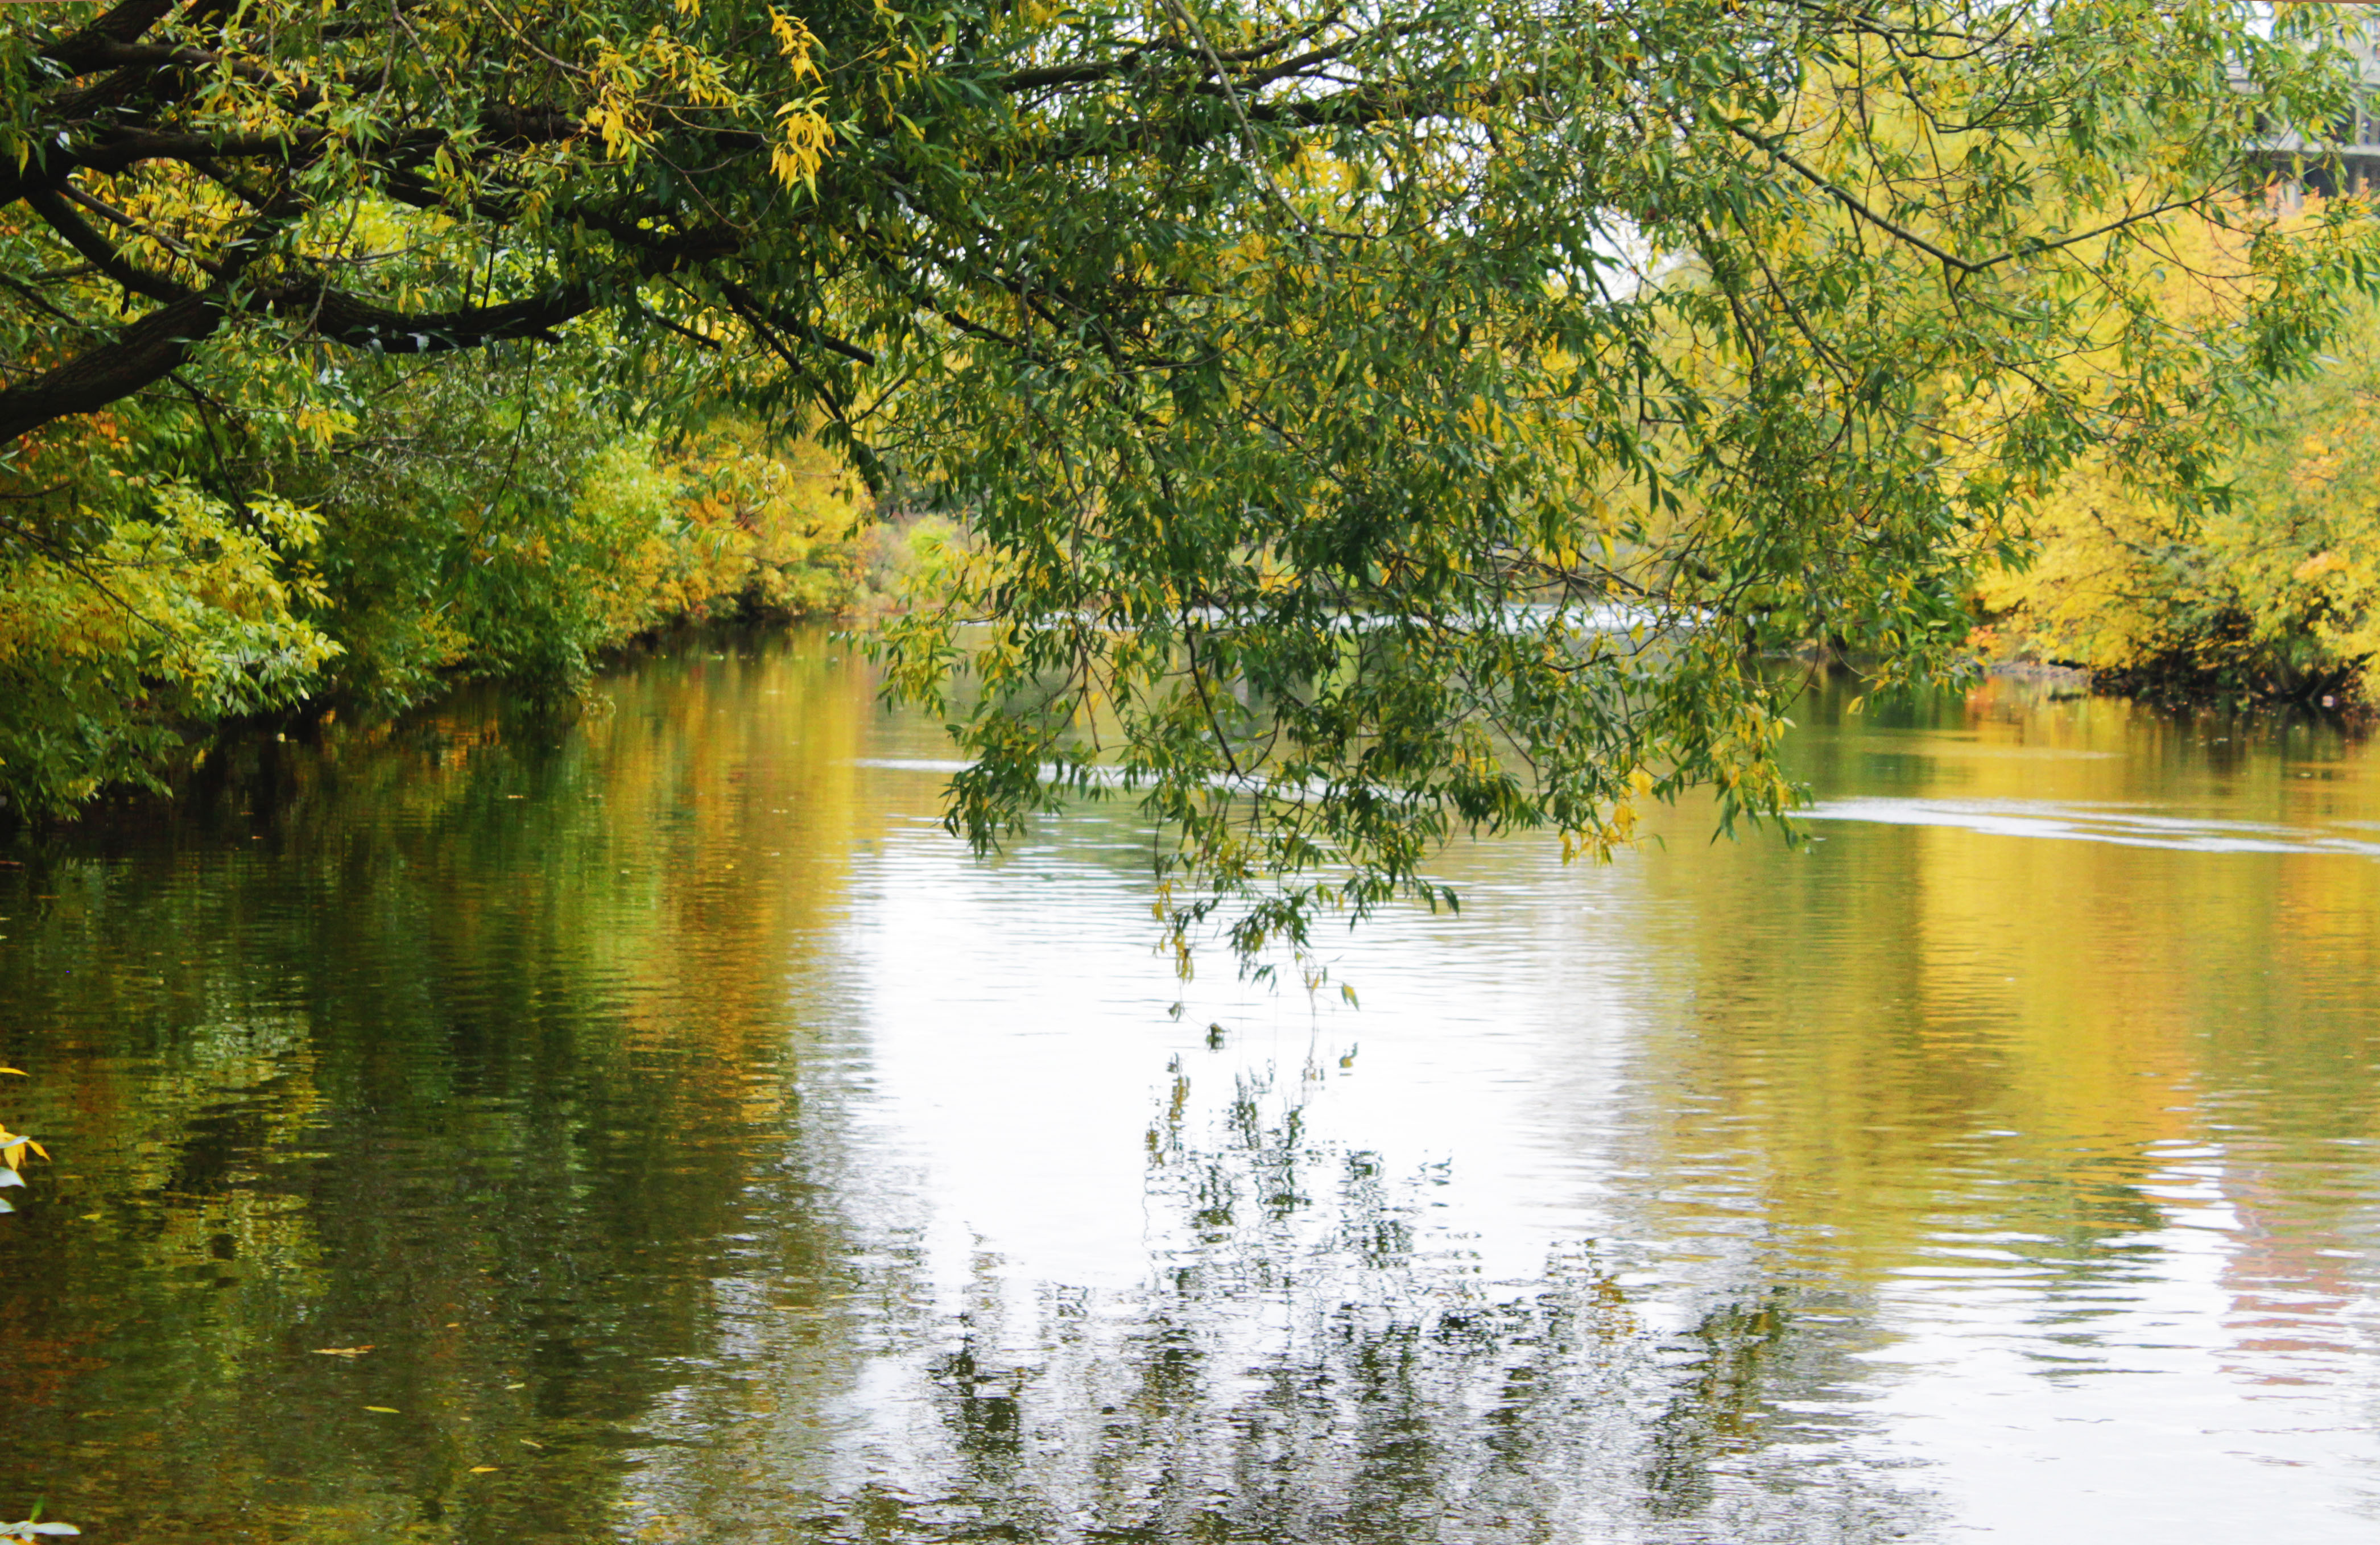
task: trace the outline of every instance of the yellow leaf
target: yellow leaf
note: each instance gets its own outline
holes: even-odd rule
[[[0,1066],[0,1074],[12,1075],[21,1077],[30,1077],[21,1070],[12,1067]]]
[[[499,1467],[489,1466],[472,1466],[469,1473],[477,1474],[492,1473]]]
[[[395,1408],[373,1405],[367,1405],[364,1409],[370,1412],[385,1414],[402,1414]]]
[[[374,1343],[350,1347],[330,1347],[314,1349],[314,1355],[325,1355],[351,1358],[366,1354],[374,1349]]]

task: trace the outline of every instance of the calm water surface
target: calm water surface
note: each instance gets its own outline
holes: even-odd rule
[[[1565,868],[1535,839],[1451,853],[1462,916],[1398,915],[1332,944],[1330,991],[1244,990],[1219,960],[1186,987],[1151,950],[1144,831],[1117,808],[1086,808],[978,865],[935,825],[944,752],[932,725],[877,712],[865,669],[820,636],[694,644],[612,678],[608,712],[567,728],[482,698],[377,739],[252,748],[180,814],[118,815],[0,855],[0,998],[1,1116],[51,1147],[0,1232],[0,1516],[41,1502],[99,1545],[258,1541],[2368,1541],[2380,1520],[2380,757],[2318,727],[2159,715],[2009,687],[1852,719],[1815,700],[1791,751],[1822,799],[1808,849],[1709,842],[1706,811],[1664,815],[1667,841],[1603,869]]]

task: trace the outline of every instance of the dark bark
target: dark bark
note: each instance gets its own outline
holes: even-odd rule
[[[200,22],[228,14],[229,0],[124,0],[75,32],[37,46],[68,79],[38,105],[36,149],[22,168],[0,164],[0,207],[22,201],[120,293],[163,308],[44,373],[0,393],[0,444],[55,419],[90,411],[140,390],[188,362],[196,346],[236,312],[264,316],[330,343],[391,354],[438,353],[512,338],[551,338],[552,329],[608,301],[628,298],[638,282],[731,263],[748,238],[730,222],[696,223],[678,205],[647,214],[632,207],[550,211],[547,218],[604,234],[617,249],[613,285],[601,274],[527,298],[428,312],[396,310],[306,274],[242,275],[270,247],[270,233],[298,215],[298,172],[322,152],[326,130],[299,121],[322,87],[244,58],[213,53],[202,29],[159,30],[169,18]],[[132,224],[72,186],[78,171],[115,174],[154,162],[178,162],[247,201],[256,218],[245,235],[181,246],[152,231],[199,269],[161,272],[133,262],[113,225]],[[448,197],[425,170],[443,150],[475,161],[583,134],[581,116],[549,104],[518,101],[480,104],[468,128],[394,121],[369,141],[367,177],[379,194],[421,208],[441,207]],[[1353,45],[1344,42],[1293,55],[1318,28],[1221,54],[1178,39],[1126,51],[1114,60],[1018,72],[990,84],[1010,92],[1087,87],[1130,74],[1159,56],[1208,72],[1186,85],[1192,95],[1218,96],[1293,77]],[[1364,121],[1383,110],[1376,92],[1359,88],[1269,104],[1231,98],[1232,113],[1208,124],[1121,127],[1081,143],[1062,140],[1040,152],[1046,159],[1115,152],[1141,135],[1202,140],[1262,124],[1302,127]],[[291,113],[282,134],[208,134],[171,127],[173,105],[202,81],[225,71],[268,87]],[[868,366],[869,350],[821,329],[801,311],[767,303],[728,275],[713,273],[770,340]],[[500,174],[482,177],[470,211],[494,229],[517,217],[517,192]],[[693,130],[711,150],[758,155],[768,141],[748,130]]]
[[[40,50],[42,56],[79,75],[101,67],[106,50],[135,42],[174,9],[177,0],[124,0],[74,32]]]
[[[551,337],[551,329],[594,309],[595,296],[584,286],[566,286],[543,297],[436,313],[406,313],[383,308],[317,284],[300,283],[250,292],[236,300],[225,284],[190,293],[126,327],[116,337],[0,395],[0,444],[61,418],[99,410],[155,383],[189,361],[198,344],[212,334],[234,310],[264,310],[306,320],[313,333],[342,344],[390,354],[421,354],[480,347],[509,338]]]
[[[595,309],[596,294],[586,286],[565,286],[543,296],[484,307],[467,308],[434,313],[404,313],[311,282],[299,282],[273,288],[263,298],[263,308],[285,319],[303,321],[312,334],[344,345],[390,354],[422,354],[473,347],[516,337],[550,338],[552,329]]]
[[[173,302],[126,327],[114,341],[91,349],[28,382],[0,393],[0,445],[59,418],[98,410],[151,384],[188,361],[197,344],[218,329],[229,307],[224,290],[218,286]]]
[[[105,276],[130,293],[169,303],[185,298],[192,292],[189,287],[130,262],[83,219],[54,189],[28,189],[25,200],[56,233]]]

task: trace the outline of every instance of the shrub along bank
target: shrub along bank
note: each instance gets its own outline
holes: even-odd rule
[[[0,505],[0,794],[10,815],[63,813],[110,785],[158,785],[229,724],[301,711],[393,713],[468,676],[501,676],[559,698],[577,691],[601,651],[673,621],[715,615],[828,615],[858,607],[902,557],[901,540],[874,527],[867,496],[834,457],[806,437],[774,437],[725,416],[627,429],[616,405],[571,388],[549,353],[540,371],[502,356],[443,357],[431,368],[342,359],[345,409],[273,418],[237,414],[203,391],[67,421],[15,452],[15,488],[39,491]]]
[[[2380,309],[2358,309],[2303,375],[2266,383],[2228,462],[2209,486],[2187,493],[2143,480],[2139,468],[2112,454],[2084,457],[2034,511],[2025,561],[1983,571],[1975,605],[1987,621],[1973,639],[1985,656],[2089,667],[2097,688],[2169,702],[2301,703],[2368,712],[2380,706]],[[2219,276],[2227,262],[2222,233],[2204,228],[2173,253],[2168,286],[2200,289],[2207,305],[2225,304]]]

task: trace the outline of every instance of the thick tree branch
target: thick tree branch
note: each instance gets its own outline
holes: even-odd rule
[[[56,192],[47,189],[27,189],[24,199],[56,233],[104,275],[128,292],[169,303],[185,299],[193,293],[189,287],[132,262],[86,222]]]
[[[744,233],[722,226],[702,226],[668,232],[640,226],[634,216],[584,207],[572,210],[570,216],[640,256],[656,272],[732,255],[744,245]]]
[[[280,163],[295,162],[317,151],[329,137],[326,131],[311,128],[297,129],[285,134],[231,136],[122,128],[109,129],[63,161],[53,157],[51,168],[83,167],[110,174],[120,173],[143,162],[164,160],[186,162],[265,160]]]
[[[1265,60],[1285,49],[1308,41],[1332,26],[1345,14],[1342,5],[1297,30],[1235,49],[1211,50],[1166,38],[1152,39],[1108,60],[1087,61],[1012,71],[992,83],[995,89],[1011,95],[1060,85],[1093,83],[1119,79],[1131,73],[1153,53],[1211,58],[1220,64],[1245,64]],[[1340,56],[1368,38],[1398,36],[1421,30],[1417,25],[1365,30],[1334,44],[1268,67],[1264,74],[1267,79]]]
[[[551,330],[596,308],[593,289],[584,285],[564,286],[543,296],[490,306],[461,308],[435,313],[405,312],[382,307],[310,279],[270,286],[251,304],[283,318],[303,322],[309,331],[327,340],[392,355],[437,353],[520,337],[550,337]]]
[[[128,326],[114,341],[93,348],[21,384],[0,393],[0,445],[58,419],[101,409],[156,382],[191,359],[196,345],[218,329],[228,308],[224,286],[188,295]]]
[[[202,291],[188,292],[124,329],[116,337],[7,391],[0,391],[0,445],[57,419],[95,411],[149,386],[187,363],[233,310],[263,310],[301,322],[313,335],[344,345],[390,354],[428,354],[520,337],[550,337],[552,329],[595,308],[595,295],[587,286],[566,286],[540,297],[494,305],[413,314],[382,307],[312,281],[283,282],[237,294],[228,277]]]
[[[107,48],[135,42],[174,9],[178,0],[119,0],[118,4],[73,32],[40,49],[41,56],[78,74],[103,67],[100,55]]]

